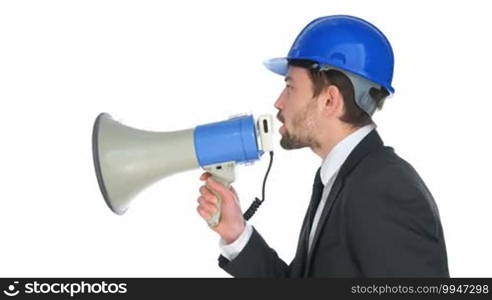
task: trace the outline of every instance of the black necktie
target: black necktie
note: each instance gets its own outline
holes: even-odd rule
[[[320,167],[316,173],[315,179],[314,180],[311,198],[306,215],[305,222],[303,225],[302,236],[300,241],[304,250],[304,255],[307,255],[308,243],[309,239],[309,235],[314,217],[319,203],[320,202],[324,186],[323,186],[320,175]]]
[[[307,258],[308,253],[307,252],[308,247],[309,235],[310,230],[312,221],[314,217],[317,207],[321,198],[324,186],[323,186],[320,175],[320,169],[318,169],[314,180],[311,198],[304,220],[299,241],[298,248],[296,254],[296,266],[295,270],[294,275],[301,276],[306,276],[305,272],[306,268]]]

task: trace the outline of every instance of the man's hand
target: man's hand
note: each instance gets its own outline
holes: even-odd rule
[[[245,221],[239,204],[239,200],[237,194],[232,186],[228,189],[213,179],[210,173],[206,172],[201,175],[200,180],[206,182],[206,185],[201,186],[199,190],[201,195],[198,199],[199,206],[198,204],[197,210],[199,214],[203,219],[208,220],[216,211],[216,207],[217,199],[213,192],[219,194],[222,200],[220,223],[211,229],[217,232],[227,245],[235,241],[241,234],[244,230],[245,226]]]

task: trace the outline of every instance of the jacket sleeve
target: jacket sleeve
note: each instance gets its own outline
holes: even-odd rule
[[[290,267],[282,260],[278,256],[274,250],[270,248],[254,227],[253,232],[248,242],[244,248],[234,260],[230,261],[226,258],[222,256],[219,257],[219,266],[232,276],[237,277],[288,277]]]
[[[424,277],[448,277],[447,260],[443,234],[438,211],[431,194],[419,176],[409,164],[404,162],[400,164],[395,164],[367,177],[361,187],[352,191],[345,208],[346,235],[350,250],[364,277],[412,277],[417,276]]]

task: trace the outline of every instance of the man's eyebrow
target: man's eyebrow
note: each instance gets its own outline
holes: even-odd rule
[[[284,79],[285,82],[290,81],[292,81],[292,77],[288,76],[287,75]]]

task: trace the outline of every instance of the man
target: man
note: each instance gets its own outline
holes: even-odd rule
[[[282,136],[281,145],[285,150],[308,147],[322,159],[321,167],[316,172],[311,200],[301,229],[296,255],[290,265],[283,262],[267,244],[256,229],[245,222],[238,204],[238,197],[233,189],[227,189],[213,180],[207,172],[200,177],[207,184],[200,188],[198,212],[206,220],[215,212],[216,192],[223,199],[221,221],[214,229],[219,235],[222,255],[219,259],[219,266],[232,275],[239,277],[384,277],[432,276],[449,277],[444,237],[437,207],[429,191],[412,166],[395,154],[392,148],[384,146],[371,117],[377,107],[381,108],[386,96],[394,92],[391,84],[393,72],[393,52],[387,39],[375,26],[361,19],[349,16],[330,16],[314,20],[303,29],[296,39],[286,58],[269,60],[266,65],[271,71],[285,76],[286,86],[274,105],[279,111],[277,118],[284,124],[279,130]]]

